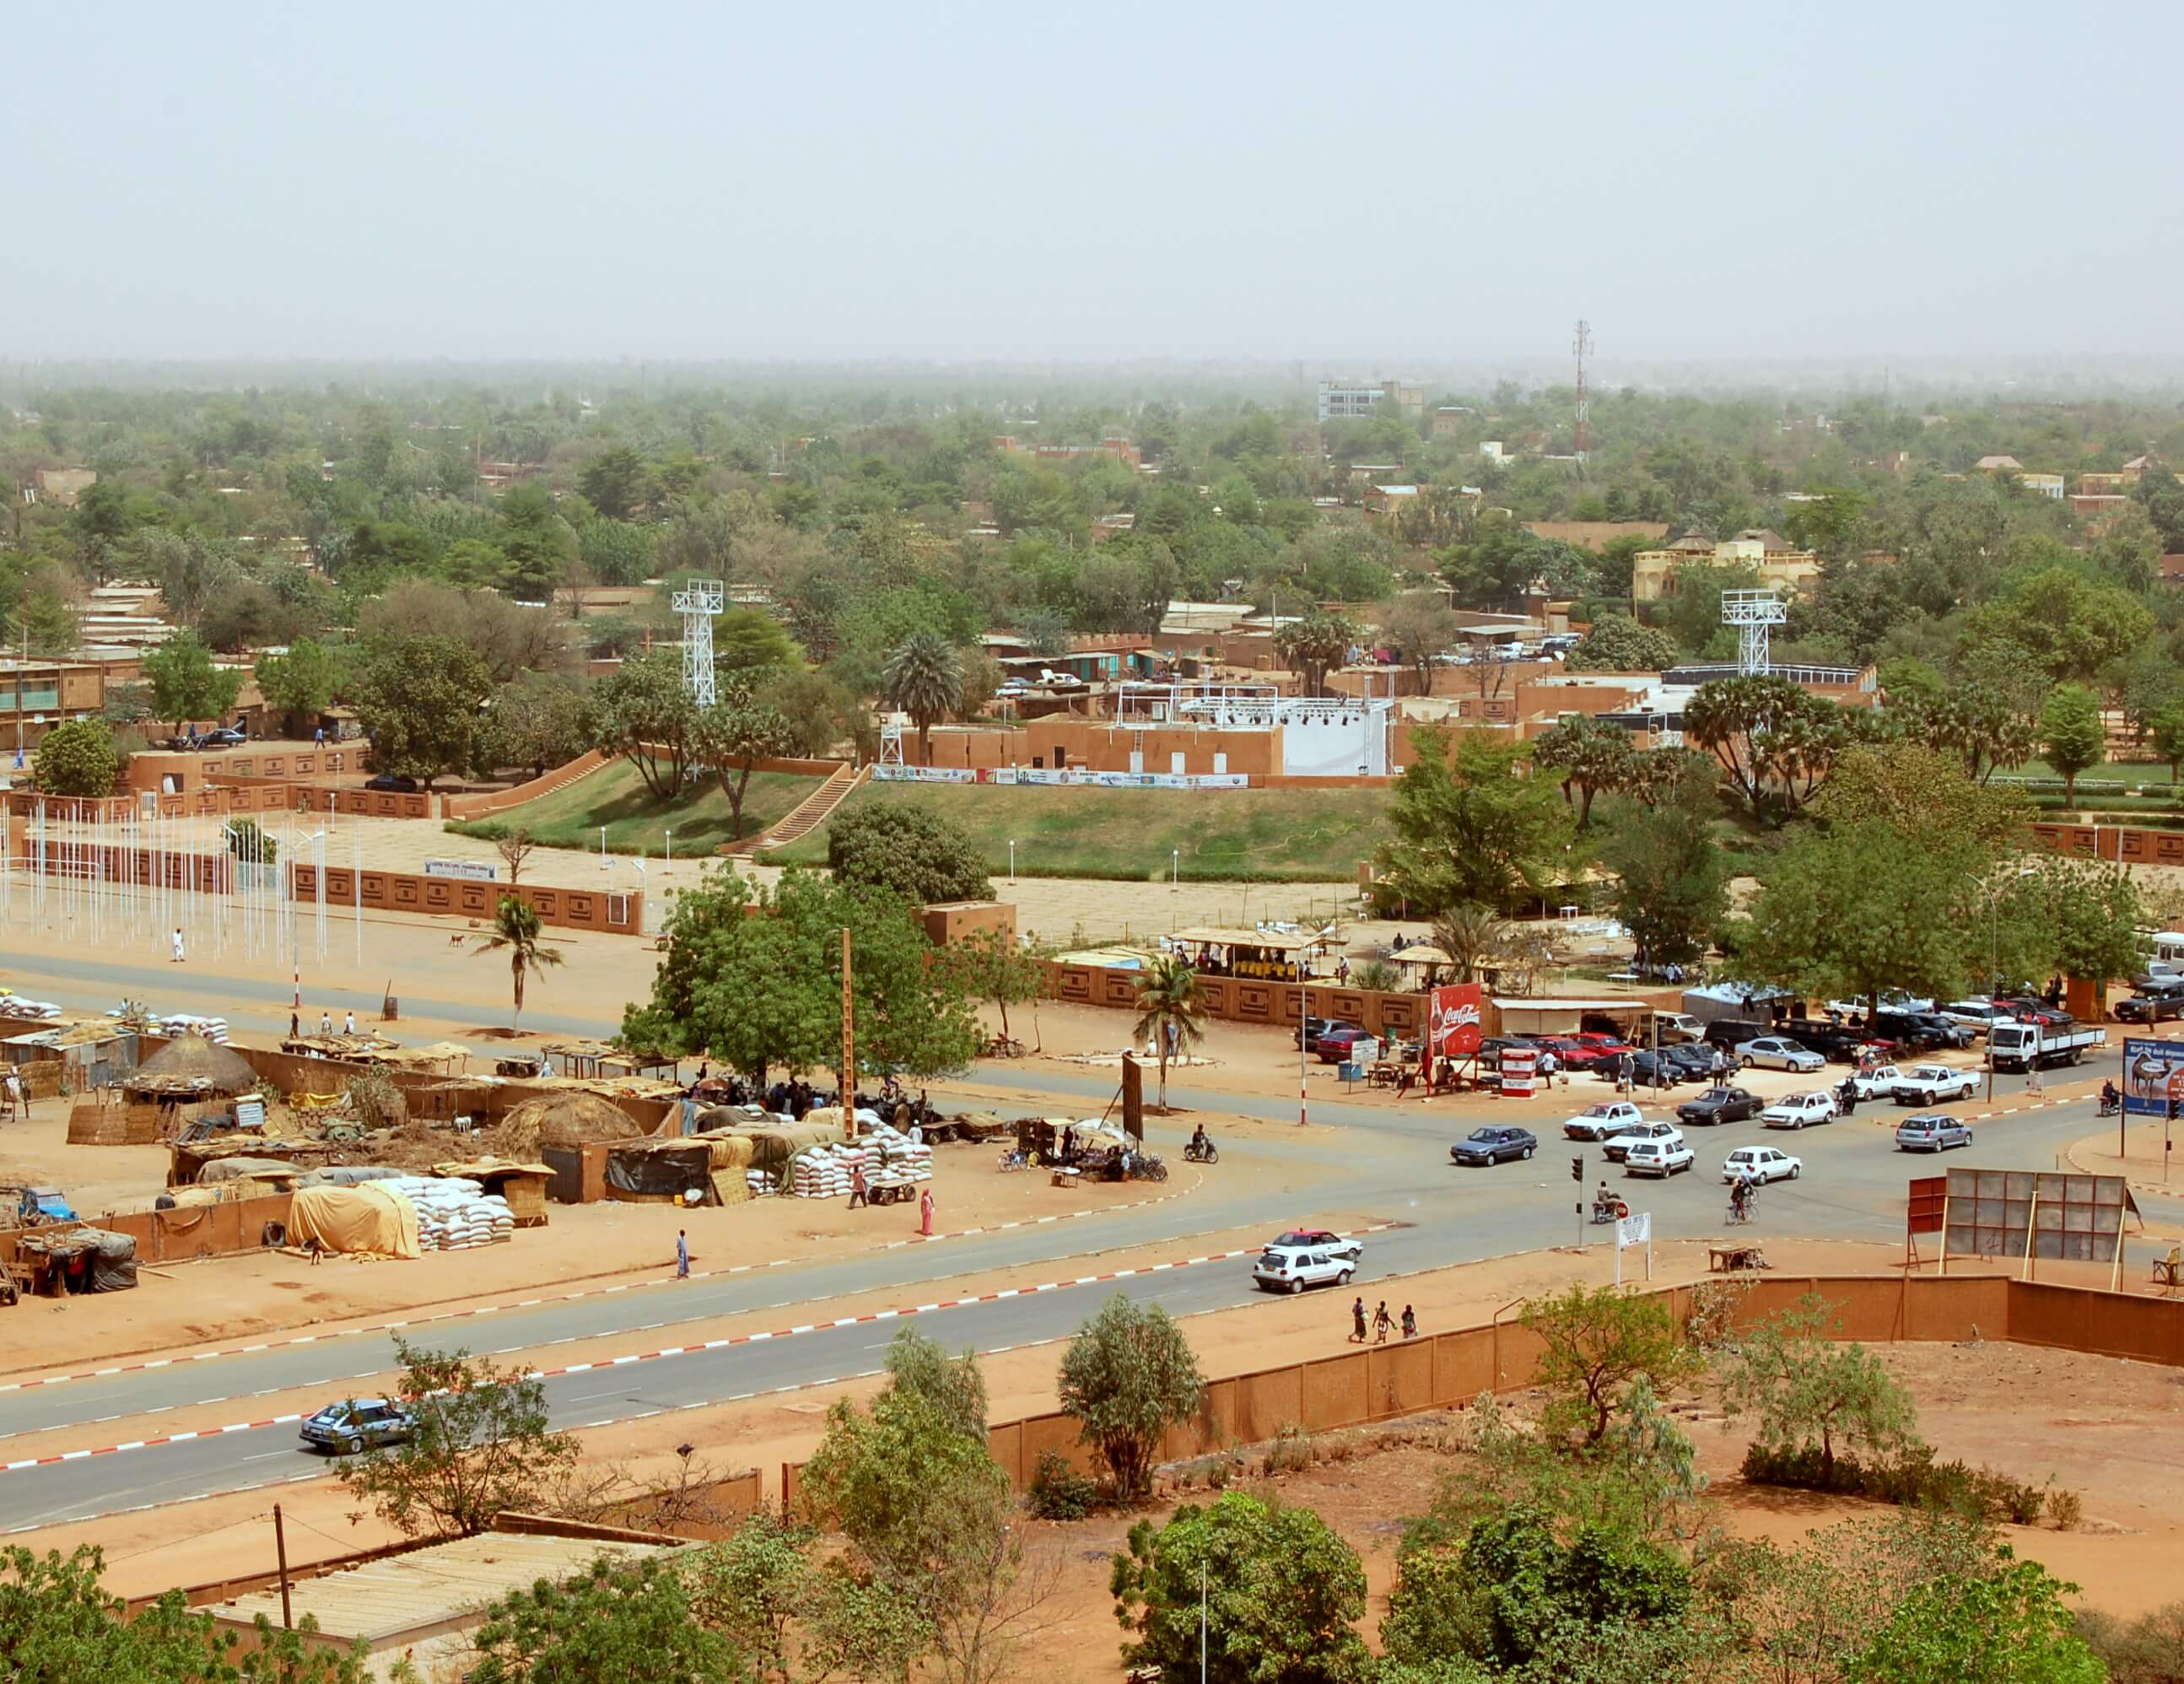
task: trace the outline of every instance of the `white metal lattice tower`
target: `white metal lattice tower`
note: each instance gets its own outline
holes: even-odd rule
[[[1770,591],[1728,591],[1722,597],[1722,623],[1737,627],[1740,633],[1738,666],[1741,676],[1763,676],[1770,671],[1769,627],[1786,623],[1787,604]]]
[[[683,622],[683,677],[686,688],[699,707],[711,706],[716,700],[712,629],[712,620],[725,610],[725,581],[694,579],[673,595],[672,607]]]
[[[901,766],[905,764],[902,744],[903,738],[902,715],[890,712],[883,716],[881,722],[880,752],[878,764],[883,766]]]

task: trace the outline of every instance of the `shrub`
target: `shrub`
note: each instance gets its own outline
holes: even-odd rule
[[[2047,1506],[2049,1520],[2058,1531],[2074,1531],[2081,1524],[2083,1517],[2083,1503],[2079,1493],[2066,1489],[2053,1487],[2052,1484],[2047,1493]]]
[[[1042,1520],[1082,1520],[1089,1513],[1097,1497],[1097,1481],[1077,1471],[1059,1452],[1050,1449],[1041,1453],[1026,1496],[1030,1513]]]
[[[2059,1527],[2075,1524],[2082,1506],[2075,1493],[2030,1484],[1987,1469],[1973,1469],[1959,1460],[1935,1463],[1930,1447],[1916,1445],[1892,1461],[1864,1464],[1853,1455],[1839,1453],[1830,1464],[1814,1446],[1769,1447],[1757,1441],[1747,1448],[1741,1470],[1748,1482],[1869,1498],[1985,1525],[2004,1521],[2023,1525],[2036,1525],[2044,1509],[2054,1516]]]

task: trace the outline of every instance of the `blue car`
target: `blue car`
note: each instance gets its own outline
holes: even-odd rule
[[[1538,1146],[1536,1137],[1526,1129],[1507,1125],[1493,1125],[1479,1128],[1450,1149],[1452,1160],[1459,1165],[1490,1165],[1507,1159],[1529,1159]]]

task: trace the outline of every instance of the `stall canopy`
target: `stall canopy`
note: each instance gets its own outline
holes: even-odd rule
[[[24,1235],[17,1240],[18,1251],[27,1257],[45,1258],[59,1276],[64,1291],[103,1292],[131,1289],[137,1285],[136,1246],[134,1237],[86,1225]]]
[[[1498,1010],[1502,1033],[1509,1034],[1568,1034],[1579,1030],[1587,1014],[1596,1014],[1614,1019],[1632,1018],[1651,1009],[1646,1001],[1629,997],[1574,999],[1496,996],[1495,1004]]]
[[[324,1185],[301,1189],[292,1197],[288,1223],[291,1242],[301,1245],[315,1239],[326,1250],[344,1253],[409,1258],[421,1257],[417,1212],[410,1201],[380,1181],[350,1186]]]

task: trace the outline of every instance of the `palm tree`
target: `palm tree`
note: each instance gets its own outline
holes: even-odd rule
[[[1197,973],[1174,954],[1157,956],[1139,977],[1136,1001],[1142,1012],[1132,1032],[1134,1040],[1150,1037],[1156,1043],[1159,1068],[1159,1106],[1167,1111],[1166,1079],[1170,1057],[1187,1055],[1201,1037],[1202,1010]]]
[[[1359,634],[1357,627],[1346,616],[1313,609],[1304,616],[1277,629],[1272,642],[1278,657],[1300,676],[1301,694],[1308,696],[1323,695],[1328,672],[1346,663]]]
[[[1490,906],[1474,901],[1455,904],[1436,919],[1433,926],[1433,943],[1449,957],[1453,982],[1468,983],[1479,980],[1480,971],[1493,967],[1510,949],[1513,928]]]
[[[958,705],[962,694],[962,678],[956,650],[943,638],[931,631],[913,633],[891,654],[884,671],[883,693],[889,705],[910,715],[917,729],[920,761],[927,761],[930,728]]]
[[[482,940],[477,951],[504,951],[510,955],[513,993],[514,1014],[511,1029],[520,1023],[527,974],[538,974],[565,962],[562,949],[542,942],[543,922],[537,910],[526,901],[510,895],[500,899],[493,919],[493,934]]]

